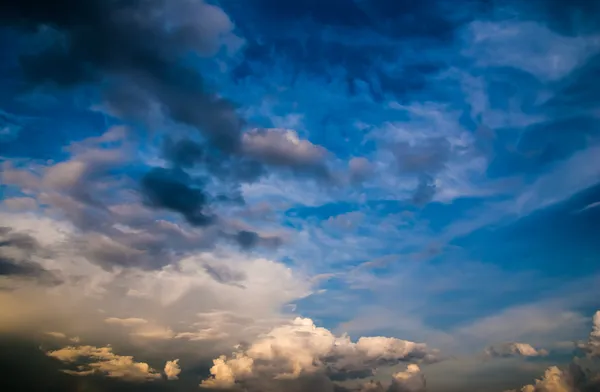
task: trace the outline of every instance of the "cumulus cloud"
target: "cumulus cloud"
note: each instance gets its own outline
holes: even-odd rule
[[[549,367],[541,378],[536,380],[534,384],[525,385],[518,390],[506,391],[507,392],[594,392],[600,390],[600,376],[592,376],[591,374],[576,363],[571,363],[566,369],[562,369],[556,366]]]
[[[493,357],[510,357],[514,356],[529,357],[545,356],[549,353],[543,349],[536,349],[529,344],[525,343],[511,342],[513,343],[506,343],[487,347],[485,351],[486,355]]]
[[[536,380],[534,384],[526,385],[518,390],[506,391],[509,392],[592,392],[600,390],[600,374],[593,374],[588,370],[583,368],[580,363],[579,358],[575,358],[573,362],[567,367],[563,368],[556,366],[549,367],[541,378]],[[596,355],[597,343],[598,329],[600,322],[600,310],[593,316],[593,328],[588,343],[581,345],[592,357]]]
[[[593,325],[587,342],[579,344],[579,347],[589,354],[589,356],[594,357],[600,357],[600,311],[597,311],[593,317]]]
[[[392,377],[392,383],[389,388],[388,392],[426,392],[426,383],[425,378],[417,364],[410,364],[405,371],[395,373]]]
[[[230,387],[239,382],[251,382],[256,378],[285,379],[294,379],[306,375],[321,373],[336,375],[369,375],[377,366],[390,365],[405,361],[431,359],[432,355],[424,344],[386,337],[362,337],[353,343],[348,336],[337,337],[325,328],[315,326],[311,319],[296,318],[293,322],[273,328],[270,332],[254,341],[248,348],[234,353],[232,357],[222,356],[214,360],[214,364],[210,371],[211,377],[201,382],[202,387]]]
[[[168,380],[177,380],[180,373],[181,373],[181,369],[179,363],[179,359],[175,359],[171,361],[167,361],[164,368],[164,373],[166,376]]]
[[[120,378],[133,381],[150,381],[159,379],[162,375],[150,367],[147,363],[134,361],[132,356],[122,356],[114,353],[111,347],[79,346],[68,346],[61,349],[45,353],[51,357],[76,367],[76,370],[62,370],[66,373],[74,375],[85,376],[95,374],[101,374],[113,378]]]

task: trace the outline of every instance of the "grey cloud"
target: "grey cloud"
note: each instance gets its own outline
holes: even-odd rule
[[[422,206],[426,204],[432,200],[435,195],[436,191],[436,186],[432,177],[424,174],[419,177],[418,185],[412,197],[412,201],[415,205]]]
[[[544,356],[548,354],[547,350],[541,349],[536,349],[529,344],[523,343],[514,342],[512,343],[506,343],[487,347],[485,351],[486,355],[493,357],[501,357],[501,358],[517,356],[526,357],[535,357]]]
[[[452,156],[452,147],[449,141],[444,137],[439,137],[435,138],[430,138],[418,143],[412,145],[407,142],[398,143],[392,148],[392,152],[397,162],[400,173],[407,175],[413,175],[418,177],[418,184],[412,197],[412,202],[417,205],[423,205],[432,200],[436,192],[436,187],[434,181],[434,176],[443,169]]]
[[[209,225],[215,222],[215,217],[206,211],[209,200],[208,196],[201,188],[191,186],[191,177],[181,170],[173,169],[155,168],[145,174],[142,180],[142,191],[148,203],[153,206],[181,213],[190,224],[197,226],[204,226]]]
[[[42,251],[41,247],[35,239],[28,234],[16,232],[10,228],[6,227],[0,227],[0,276],[10,276],[33,279],[44,285],[54,286],[62,283],[62,280],[54,273],[45,269],[37,263],[30,260],[38,251]]]
[[[0,248],[5,247],[12,246],[26,251],[31,252],[37,249],[39,245],[37,241],[31,236],[25,233],[14,232],[12,228],[8,227],[0,227]]]
[[[204,270],[216,281],[220,283],[234,285],[243,288],[244,286],[239,282],[243,282],[246,278],[246,275],[242,272],[233,270],[228,267],[224,265],[217,265],[205,263],[203,266]]]
[[[578,344],[578,347],[583,350],[591,357],[600,358],[600,311],[597,311],[593,318],[593,323],[592,330],[589,335],[587,342]]]
[[[52,43],[39,52],[23,55],[20,60],[21,68],[32,84],[48,82],[64,87],[98,81],[106,75],[115,78],[106,94],[109,106],[124,116],[146,114],[155,102],[171,120],[198,128],[204,136],[223,149],[234,150],[239,142],[241,122],[235,114],[234,105],[206,90],[204,81],[198,72],[182,64],[179,57],[190,50],[209,55],[217,49],[221,35],[231,33],[233,26],[223,11],[202,1],[183,1],[171,2],[156,0],[118,2],[63,0],[50,5],[42,1],[28,0],[19,3],[2,1],[3,14],[0,21],[3,25],[20,28],[27,32],[35,31],[42,26],[49,26],[59,32],[68,44]]]
[[[522,392],[596,392],[600,391],[600,375],[593,375],[589,370],[585,369],[578,363],[574,361],[567,367],[563,369],[556,366],[549,367],[541,378],[535,380],[534,384],[526,385],[518,390]],[[517,390],[507,391],[508,392],[517,392]]]
[[[352,182],[361,182],[367,179],[372,174],[374,170],[373,166],[369,160],[363,157],[354,157],[349,162],[349,166],[350,178]]]
[[[327,152],[323,147],[312,144],[310,141],[300,139],[295,131],[282,129],[256,129],[243,134],[243,150],[248,155],[269,164],[277,166],[286,166],[296,168],[307,167],[305,168],[315,167],[323,165]]]
[[[449,159],[451,155],[451,146],[448,140],[442,137],[427,139],[423,142],[412,145],[406,142],[399,143],[394,146],[392,150],[398,164],[400,172],[414,174],[428,173],[429,174],[437,172],[442,169]]]

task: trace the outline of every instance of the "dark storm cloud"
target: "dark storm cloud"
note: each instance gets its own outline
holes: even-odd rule
[[[192,167],[201,161],[205,152],[205,148],[201,144],[188,139],[174,140],[170,138],[167,138],[164,143],[163,148],[163,155],[176,166],[186,168]]]
[[[257,233],[249,231],[244,230],[237,233],[236,238],[237,242],[239,243],[242,248],[250,248],[256,245],[260,239],[260,237]]]
[[[218,11],[200,2],[177,2],[177,9],[170,8],[170,2],[161,0],[103,1],[62,0],[51,2],[28,0],[17,2],[3,0],[1,4],[3,11],[0,21],[5,26],[20,28],[28,32],[33,32],[45,25],[58,31],[61,37],[39,52],[22,54],[20,61],[22,72],[32,85],[48,82],[64,87],[100,81],[107,76],[116,77],[106,95],[110,108],[124,116],[145,114],[151,111],[151,104],[155,102],[173,120],[196,128],[220,148],[234,151],[239,140],[241,121],[235,114],[233,105],[206,89],[203,79],[197,71],[182,64],[179,57],[188,50],[209,53],[215,49],[218,33],[225,28],[212,20]]]
[[[12,228],[8,227],[0,227],[0,248],[5,247],[12,246],[26,251],[31,252],[37,249],[38,245],[37,241],[32,237],[26,233],[22,233],[14,232]]]
[[[145,201],[152,207],[173,211],[179,213],[193,226],[205,227],[217,224],[219,220],[218,216],[211,212],[211,206],[216,203],[244,202],[240,195],[237,199],[228,195],[220,195],[213,197],[204,191],[200,182],[194,180],[185,172],[177,168],[170,169],[160,168],[154,168],[145,174],[141,181],[141,190]],[[281,243],[281,239],[277,237],[264,238],[254,231],[246,230],[241,230],[233,234],[221,232],[219,236],[231,239],[243,249],[248,250],[260,245],[271,247],[276,247]]]
[[[40,265],[30,260],[33,255],[41,249],[37,241],[32,237],[25,233],[16,232],[12,229],[8,227],[0,227],[0,276],[10,276],[34,279],[42,284],[49,285],[57,285],[62,282],[54,273],[45,269]]]
[[[142,191],[149,204],[155,207],[162,208],[176,212],[181,213],[189,223],[195,226],[204,226],[209,225],[215,222],[215,217],[206,212],[209,196],[201,189],[192,185],[190,176],[180,170],[174,169],[154,168],[144,175],[141,182]]]

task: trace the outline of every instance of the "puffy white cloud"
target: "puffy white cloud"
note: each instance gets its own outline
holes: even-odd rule
[[[491,357],[509,357],[514,356],[531,357],[544,356],[548,354],[547,350],[541,349],[536,349],[529,344],[525,343],[511,342],[487,347],[485,351],[486,354]]]
[[[179,363],[179,359],[175,359],[171,361],[167,361],[164,368],[164,372],[168,380],[176,380],[178,379],[178,375],[181,373],[181,369]]]
[[[600,390],[600,375],[591,375],[589,371],[584,369],[574,361],[567,367],[563,369],[556,366],[549,367],[541,378],[536,380],[533,384],[526,385],[517,390],[505,391],[509,392],[591,392]]]
[[[257,129],[244,134],[243,139],[243,149],[247,155],[266,163],[274,165],[293,167],[309,167],[322,164],[326,156],[327,152],[323,147],[315,145],[307,140],[300,139],[295,131],[284,129]]]
[[[61,349],[47,352],[48,356],[55,358],[65,363],[76,365],[76,370],[63,370],[65,373],[82,376],[94,374],[102,374],[108,377],[125,379],[135,381],[150,381],[155,380],[161,377],[160,373],[150,367],[147,363],[134,361],[132,356],[123,356],[113,353],[112,347],[78,346],[68,346]]]
[[[547,369],[542,377],[538,379],[532,384],[526,385],[520,389],[518,391],[523,392],[569,392],[596,391],[600,390],[600,374],[592,375],[589,371],[582,368],[579,363],[578,358],[577,358],[566,368],[562,369],[557,366],[552,366]],[[600,311],[597,311],[593,318],[593,328],[589,338],[588,342],[580,345],[593,357],[597,355],[600,344]],[[517,392],[516,390],[506,392]]]
[[[426,392],[426,381],[424,376],[421,372],[421,370],[417,364],[410,364],[405,371],[395,373],[392,377],[392,384],[390,385],[389,392]]]
[[[593,317],[593,326],[591,331],[587,342],[579,344],[579,347],[588,353],[592,357],[600,357],[600,311],[597,311]]]
[[[386,337],[362,337],[353,343],[348,336],[337,337],[329,330],[316,326],[312,320],[307,318],[297,318],[291,322],[274,328],[268,333],[260,337],[246,349],[238,351],[230,358],[222,356],[214,360],[214,365],[211,369],[212,377],[202,382],[202,387],[229,387],[238,382],[243,382],[252,378],[293,379],[305,375],[320,372],[343,374],[357,374],[366,375],[372,372],[377,366],[394,364],[403,361],[423,359],[431,355],[424,344]]]
[[[546,370],[543,377],[535,381],[535,384],[526,385],[519,390],[522,392],[574,392],[574,390],[570,384],[567,374],[554,365]]]

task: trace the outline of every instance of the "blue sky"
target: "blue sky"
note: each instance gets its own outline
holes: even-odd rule
[[[276,328],[277,321],[302,316],[337,335],[390,337],[422,342],[453,358],[422,367],[434,391],[447,384],[461,391],[460,379],[469,368],[477,390],[517,387],[537,377],[550,362],[566,363],[573,348],[565,343],[587,339],[593,313],[599,308],[600,202],[600,87],[596,82],[600,58],[599,4],[589,1],[551,1],[541,2],[341,0],[155,1],[109,5],[63,0],[64,13],[32,1],[12,6],[1,20],[0,139],[0,215],[9,253],[0,255],[0,276],[7,289],[2,302],[15,308],[37,304],[44,295],[82,296],[82,301],[60,305],[74,318],[101,309],[97,327],[78,322],[63,324],[47,314],[43,320],[62,334],[107,340],[102,317],[140,318],[177,333],[176,323],[189,323],[192,313],[222,311],[253,319],[260,328]],[[489,363],[478,359],[486,346],[518,341],[551,351],[546,359],[496,359],[503,367],[490,377]],[[32,311],[3,322],[35,334],[40,312]],[[115,332],[115,344],[149,356],[146,345],[131,342]],[[252,340],[254,331],[229,335],[227,343]],[[30,236],[36,245],[27,247],[10,236]],[[210,352],[226,354],[217,336]],[[512,371],[515,380],[500,375]]]

